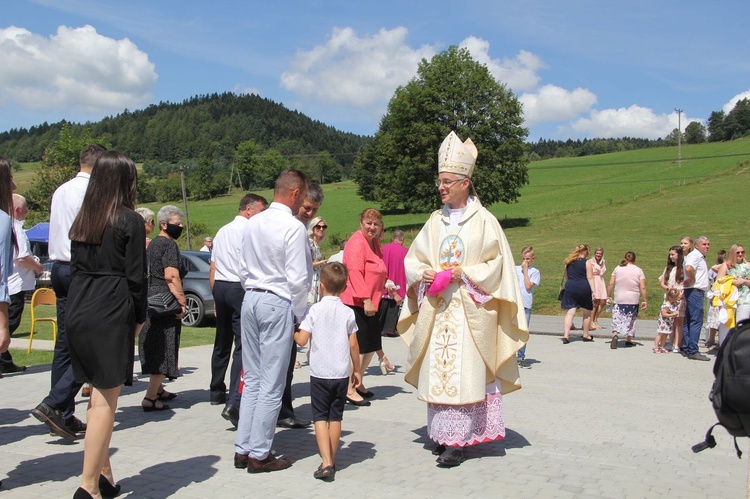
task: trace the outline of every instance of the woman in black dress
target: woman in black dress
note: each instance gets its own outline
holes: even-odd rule
[[[171,292],[182,307],[181,312],[173,317],[159,318],[147,318],[139,338],[139,355],[143,375],[150,375],[149,384],[142,403],[143,410],[147,412],[170,409],[164,402],[175,398],[177,394],[168,392],[163,388],[163,378],[176,379],[178,375],[178,355],[181,327],[181,319],[186,310],[186,300],[182,286],[182,278],[187,273],[181,263],[179,250],[175,241],[181,235],[183,214],[177,206],[167,205],[160,209],[157,215],[157,221],[160,231],[158,236],[152,240],[147,249],[149,270],[150,274],[148,288],[149,296],[166,292]]]
[[[87,498],[101,493],[102,497],[114,497],[120,490],[115,484],[109,458],[109,450],[118,398],[123,385],[132,385],[134,341],[136,332],[145,320],[146,304],[144,224],[141,217],[134,212],[137,172],[132,160],[118,151],[108,151],[96,161],[81,209],[70,230],[71,248],[71,283],[69,291],[66,325],[72,368],[77,382],[90,384],[93,388],[88,405],[83,469],[81,485],[74,497]]]
[[[594,341],[589,332],[591,317],[591,312],[593,308],[593,272],[591,263],[587,258],[589,254],[589,245],[582,244],[577,246],[565,261],[565,268],[564,272],[565,282],[564,294],[560,307],[565,310],[563,344],[569,344],[569,334],[574,317],[578,308],[583,309],[583,341]]]

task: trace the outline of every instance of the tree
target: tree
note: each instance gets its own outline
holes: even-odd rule
[[[32,179],[31,184],[25,195],[30,212],[28,219],[29,225],[49,219],[49,211],[52,194],[60,185],[74,177],[78,172],[80,151],[89,143],[98,143],[107,146],[104,140],[92,138],[88,128],[79,128],[75,131],[72,125],[65,123],[60,130],[58,139],[53,146],[45,149],[41,165],[37,168]]]
[[[674,128],[672,132],[665,137],[665,145],[678,145],[678,139],[681,139],[684,143],[684,135],[682,135],[678,128]]]
[[[261,188],[273,188],[276,180],[280,173],[289,166],[288,162],[276,149],[270,149],[256,158],[254,162],[254,186]]]
[[[706,127],[700,123],[696,121],[692,121],[686,126],[684,135],[685,139],[685,142],[689,144],[696,144],[706,142]]]
[[[725,122],[724,122],[727,135],[727,139],[736,139],[744,136],[750,133],[750,99],[745,98],[737,102],[734,107],[727,115]]]
[[[396,90],[373,141],[361,150],[355,162],[353,176],[358,185],[358,193],[366,200],[380,202],[381,206],[392,208],[403,206],[410,211],[425,211],[439,207],[440,199],[434,186],[434,180],[437,175],[437,155],[440,144],[450,131],[455,131],[463,141],[470,137],[478,147],[479,155],[473,180],[482,202],[487,205],[500,201],[509,203],[517,200],[522,186],[528,183],[527,162],[524,142],[529,130],[522,127],[522,106],[512,92],[492,77],[486,66],[473,60],[468,50],[453,46],[428,61],[423,59],[414,78],[407,85]]]
[[[243,187],[247,187],[254,183],[253,174],[253,163],[255,160],[256,156],[260,154],[261,149],[254,140],[250,139],[242,142],[237,146],[234,157],[234,166],[239,173],[241,181]]]
[[[708,142],[714,142],[726,140],[726,132],[724,123],[725,119],[725,113],[722,111],[713,111],[708,120],[708,125],[707,129],[708,133]]]
[[[313,176],[320,184],[336,182],[340,182],[342,175],[342,168],[340,164],[333,159],[328,151],[324,151],[317,155],[315,165],[313,169]]]

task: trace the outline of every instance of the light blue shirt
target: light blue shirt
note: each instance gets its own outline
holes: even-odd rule
[[[531,309],[533,302],[533,296],[535,288],[540,284],[540,271],[532,266],[528,267],[529,280],[534,284],[531,289],[527,292],[524,282],[523,270],[521,265],[517,265],[516,268],[517,275],[519,282],[523,305],[525,309]]]

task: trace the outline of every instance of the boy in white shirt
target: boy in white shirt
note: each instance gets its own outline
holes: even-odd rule
[[[320,268],[320,294],[323,298],[312,306],[300,326],[300,330],[295,332],[294,339],[298,346],[304,346],[311,338],[310,357],[310,383],[311,403],[316,439],[323,462],[313,474],[316,479],[331,481],[335,478],[335,455],[338,448],[341,432],[341,426],[350,374],[355,389],[362,382],[359,373],[359,349],[356,336],[357,327],[353,311],[341,302],[339,297],[346,287],[347,279],[347,271],[343,264],[336,262],[326,264]]]
[[[521,294],[525,313],[528,325],[530,321],[535,287],[539,286],[541,277],[539,270],[532,266],[535,259],[535,253],[532,246],[525,246],[521,252],[522,264],[516,267],[517,276],[519,281]],[[517,362],[519,367],[524,368],[532,368],[525,360],[526,344],[517,352]]]

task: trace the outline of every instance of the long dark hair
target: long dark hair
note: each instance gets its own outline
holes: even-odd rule
[[[101,244],[103,234],[106,226],[114,226],[119,212],[124,208],[133,209],[135,205],[137,174],[135,164],[128,156],[116,151],[107,151],[98,158],[92,172],[87,190],[79,213],[74,221],[69,234],[70,240],[90,244]]]
[[[13,227],[14,214],[13,195],[12,168],[11,162],[0,156],[0,209],[6,213],[11,218],[11,227]],[[17,248],[17,243],[14,229],[11,231],[11,239],[13,246]],[[9,270],[7,274],[11,274]]]
[[[672,268],[676,268],[675,278],[678,283],[682,282],[684,277],[683,272],[684,254],[681,246],[677,245],[671,247],[668,251],[675,251],[678,257],[676,262],[672,262],[668,255],[667,264],[664,272],[665,282],[668,278],[671,272]]]

